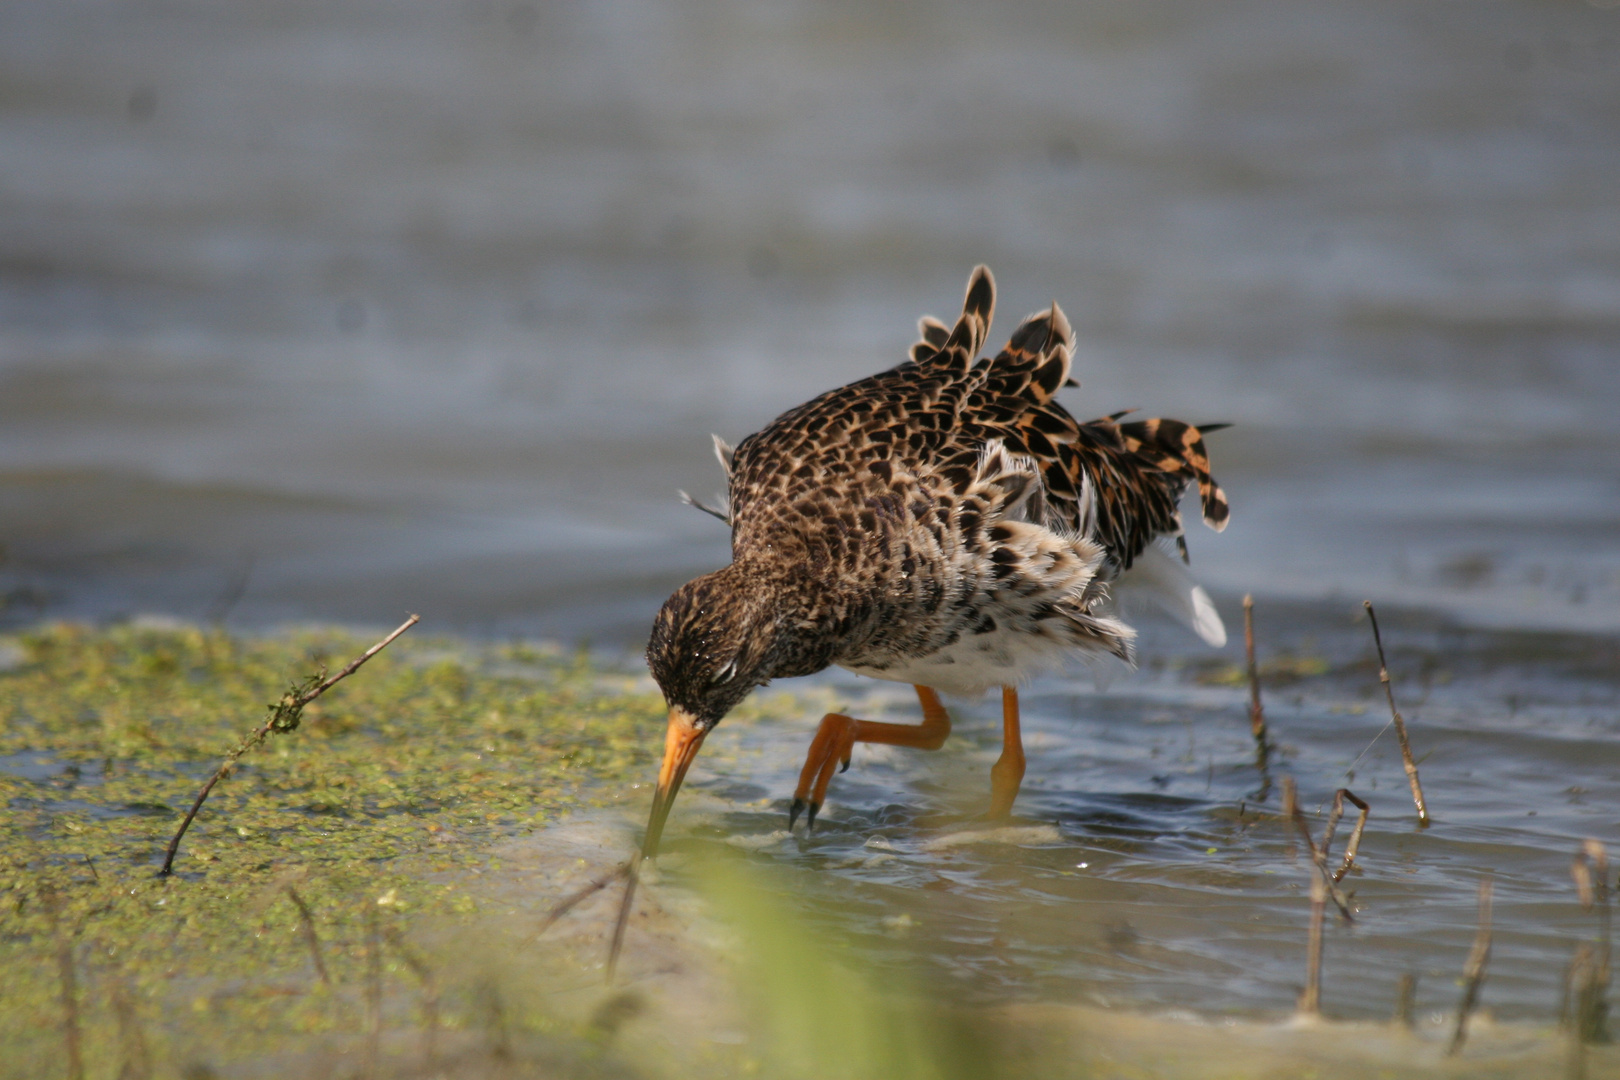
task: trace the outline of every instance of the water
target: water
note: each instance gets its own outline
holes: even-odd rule
[[[1323,1002],[1331,1016],[1387,1018],[1402,974],[1418,976],[1420,1011],[1449,1013],[1476,928],[1476,892],[1482,876],[1494,879],[1496,934],[1486,1001],[1503,1017],[1543,1019],[1558,1012],[1572,946],[1595,935],[1598,923],[1577,905],[1569,867],[1583,836],[1615,837],[1620,771],[1606,747],[1620,732],[1617,645],[1576,637],[1517,639],[1386,617],[1383,631],[1404,641],[1392,672],[1434,823],[1420,830],[1381,690],[1367,623],[1293,610],[1287,620],[1313,644],[1305,678],[1276,680],[1266,702],[1272,736],[1280,745],[1264,772],[1256,768],[1246,688],[1228,685],[1227,669],[1196,661],[1176,671],[1162,667],[1100,693],[1082,679],[1051,679],[1023,697],[1029,768],[1012,827],[976,842],[999,744],[999,706],[989,698],[957,709],[958,735],[940,755],[858,746],[851,769],[833,780],[828,808],[813,838],[786,834],[786,806],[818,716],[787,716],[716,733],[704,752],[719,755],[688,781],[700,794],[674,850],[720,841],[749,850],[786,874],[784,903],[827,925],[829,936],[904,968],[927,986],[942,978],[989,1000],[1031,996],[1221,1014],[1287,1013],[1303,986],[1310,869],[1296,831],[1278,817],[1280,778],[1295,776],[1313,834],[1320,837],[1336,786],[1346,785],[1372,807],[1356,865],[1344,882],[1358,921],[1328,925]],[[886,693],[863,702],[854,679],[833,689],[867,714],[916,723],[916,705]],[[1333,849],[1336,865],[1356,813],[1349,805]]]
[[[737,439],[812,394],[899,360],[920,313],[952,314],[972,263],[992,264],[1002,286],[998,332],[1056,297],[1079,330],[1077,413],[1123,409],[1236,424],[1211,442],[1234,522],[1223,536],[1192,528],[1193,560],[1233,627],[1244,591],[1260,600],[1263,654],[1326,657],[1326,673],[1274,689],[1273,717],[1310,806],[1329,793],[1381,723],[1358,601],[1379,600],[1387,617],[1439,824],[1412,833],[1386,734],[1350,786],[1373,799],[1359,929],[1328,947],[1338,1008],[1382,1012],[1399,966],[1419,967],[1437,1000],[1467,947],[1478,873],[1496,873],[1502,931],[1489,1001],[1544,1016],[1579,921],[1563,882],[1578,838],[1616,835],[1611,726],[1620,624],[1620,299],[1620,12],[1601,4],[882,5],[353,3],[5,5],[0,36],[0,621],[165,613],[245,628],[309,619],[393,625],[409,610],[440,632],[582,638],[634,648],[667,591],[727,557],[725,530],[672,497],[719,486],[707,432]],[[1030,692],[1031,770],[1020,812],[1058,830],[1041,844],[933,850],[917,805],[971,808],[989,756],[986,709],[954,750],[927,760],[870,754],[841,779],[825,840],[760,850],[853,889],[861,934],[906,905],[989,994],[1072,993],[1214,1010],[1276,1007],[1291,1000],[1303,903],[1287,835],[1238,814],[1255,791],[1239,689],[1197,680],[1231,660],[1144,616],[1146,670],[1103,694],[1058,678]],[[760,750],[710,781],[785,796],[809,728],[746,730]],[[739,808],[727,835],[768,836],[780,807]],[[831,679],[844,701],[870,688]]]

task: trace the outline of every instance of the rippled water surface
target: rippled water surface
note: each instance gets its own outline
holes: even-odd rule
[[[1319,837],[1336,787],[1346,785],[1372,806],[1356,869],[1346,879],[1357,923],[1329,923],[1325,952],[1324,1005],[1335,1016],[1389,1016],[1401,975],[1418,976],[1420,1009],[1450,1012],[1476,926],[1476,892],[1482,876],[1494,879],[1496,933],[1487,1000],[1501,1015],[1544,1018],[1557,1012],[1572,944],[1597,932],[1575,901],[1570,859],[1584,836],[1613,837],[1620,800],[1620,770],[1610,749],[1620,730],[1616,646],[1573,637],[1528,640],[1498,633],[1462,633],[1403,619],[1393,628],[1405,641],[1393,671],[1435,823],[1419,829],[1364,622],[1291,611],[1292,643],[1309,647],[1274,666],[1320,672],[1274,685],[1266,711],[1279,749],[1260,771],[1249,730],[1246,689],[1225,684],[1232,674],[1214,657],[1145,673],[1100,693],[1085,680],[1049,680],[1023,697],[1029,770],[1011,827],[984,832],[989,767],[999,752],[999,711],[990,700],[957,708],[957,739],[940,755],[860,746],[849,771],[834,780],[829,808],[812,839],[784,832],[786,807],[816,716],[757,723],[711,738],[717,759],[693,777],[698,798],[683,846],[722,840],[788,870],[786,903],[809,910],[835,938],[988,996],[1038,996],[1240,1013],[1291,1009],[1303,983],[1309,879],[1297,832],[1279,818],[1281,777],[1296,777],[1312,829]],[[915,723],[916,705],[884,691],[866,710]],[[838,701],[862,700],[852,678],[833,688]],[[1334,850],[1341,853],[1352,817],[1342,823]]]
[[[919,314],[951,314],[972,264],[991,263],[1002,286],[999,329],[1056,298],[1080,335],[1071,408],[1087,417],[1126,407],[1235,426],[1211,440],[1234,509],[1226,534],[1191,529],[1192,560],[1235,630],[1243,592],[1258,597],[1270,716],[1281,744],[1263,800],[1235,662],[1144,614],[1143,670],[1104,691],[1054,678],[1026,692],[1031,770],[1018,808],[1029,830],[996,843],[955,843],[949,829],[982,801],[996,723],[988,702],[962,708],[958,739],[936,756],[860,749],[815,840],[775,836],[814,716],[723,728],[711,742],[687,826],[787,866],[830,931],[897,960],[921,943],[929,964],[992,996],[1071,995],[1217,1011],[1286,1008],[1300,979],[1306,877],[1277,809],[1277,783],[1292,774],[1313,810],[1344,782],[1372,802],[1353,928],[1330,931],[1327,1002],[1345,1014],[1385,1012],[1400,973],[1420,973],[1424,1007],[1449,1004],[1473,927],[1477,879],[1495,875],[1499,932],[1486,1001],[1505,1012],[1549,1015],[1571,943],[1589,928],[1573,903],[1567,861],[1584,835],[1619,843],[1615,737],[1620,581],[1620,12],[1606,4],[1183,3],[1050,5],[361,3],[4,5],[0,27],[0,623],[155,612],[249,628],[309,618],[392,625],[408,610],[442,632],[582,638],[634,648],[667,591],[728,557],[724,529],[673,498],[719,485],[707,433],[738,439],[809,395],[901,360]],[[1360,599],[1379,601],[1437,825],[1414,829],[1391,734],[1384,721]],[[912,704],[851,678],[825,678],[817,694],[905,718]]]

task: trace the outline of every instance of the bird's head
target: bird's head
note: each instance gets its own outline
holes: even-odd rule
[[[644,857],[654,856],[667,815],[686,772],[709,731],[751,691],[769,680],[773,661],[782,642],[773,590],[736,563],[682,585],[665,603],[655,620],[646,655],[651,672],[662,690],[669,709],[665,751],[643,850]]]

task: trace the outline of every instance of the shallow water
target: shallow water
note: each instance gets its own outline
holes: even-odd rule
[[[1485,1001],[1502,1016],[1546,1019],[1560,1008],[1565,965],[1576,941],[1592,939],[1598,924],[1577,905],[1569,865],[1583,837],[1613,838],[1620,815],[1620,768],[1607,748],[1620,731],[1615,646],[1570,637],[1539,656],[1499,633],[1459,633],[1411,619],[1385,619],[1385,634],[1402,642],[1391,663],[1434,824],[1420,830],[1377,677],[1368,627],[1347,614],[1331,622],[1293,613],[1310,631],[1314,675],[1274,686],[1267,699],[1267,718],[1280,747],[1263,775],[1255,764],[1245,688],[1208,683],[1228,678],[1225,668],[1199,665],[1149,672],[1100,693],[1084,680],[1050,680],[1023,696],[1029,767],[1014,826],[972,843],[999,743],[998,709],[988,700],[957,710],[959,738],[940,755],[859,746],[812,838],[785,833],[785,807],[817,716],[719,729],[708,745],[720,758],[688,782],[715,799],[679,833],[740,846],[787,870],[797,902],[844,940],[992,999],[1032,997],[1242,1013],[1288,1011],[1303,984],[1309,874],[1295,830],[1278,817],[1281,777],[1295,777],[1314,832],[1319,837],[1335,788],[1344,784],[1372,805],[1356,868],[1346,879],[1357,922],[1329,924],[1324,965],[1324,1008],[1333,1016],[1369,1018],[1390,1016],[1400,976],[1416,974],[1423,1011],[1451,1011],[1476,924],[1476,890],[1482,876],[1494,879],[1496,934]],[[883,693],[867,710],[915,722],[916,706]],[[1355,812],[1349,807],[1333,851],[1341,853]],[[860,688],[848,678],[840,697],[859,700]]]
[[[1234,630],[1243,592],[1259,598],[1262,654],[1323,661],[1272,683],[1269,711],[1284,749],[1272,762],[1317,807],[1384,723],[1359,599],[1378,599],[1438,823],[1413,830],[1390,732],[1356,766],[1351,787],[1374,803],[1356,888],[1360,923],[1329,934],[1327,1006],[1349,1016],[1387,1011],[1397,975],[1417,971],[1425,1008],[1449,1004],[1472,930],[1477,877],[1495,874],[1500,932],[1486,1001],[1505,1012],[1547,1016],[1571,942],[1590,928],[1572,904],[1567,858],[1586,834],[1620,845],[1613,746],[1620,614],[1620,226],[1612,180],[1620,171],[1620,11],[1603,5],[1154,4],[973,8],[695,3],[679,9],[485,3],[375,6],[352,2],[211,7],[5,5],[0,34],[0,623],[157,612],[251,628],[294,619],[389,624],[417,610],[430,628],[483,636],[542,634],[635,648],[663,594],[726,558],[725,530],[672,498],[719,484],[706,433],[737,439],[810,394],[900,360],[920,313],[950,314],[973,262],[990,262],[1003,288],[999,326],[1056,298],[1078,327],[1076,413],[1127,408],[1237,425],[1211,442],[1234,522],[1222,536],[1191,528],[1193,558]],[[859,752],[815,841],[773,840],[814,717],[721,729],[704,784],[732,806],[704,828],[803,874],[809,906],[883,956],[912,948],[990,997],[1070,996],[1217,1011],[1287,1008],[1300,979],[1305,877],[1286,829],[1259,815],[1242,690],[1225,682],[1237,645],[1216,654],[1145,615],[1144,670],[1099,695],[1086,681],[1044,680],[1026,695],[1032,764],[1019,812],[1048,831],[1011,843],[942,847],[935,815],[973,811],[994,753],[989,705],[972,706],[942,755]],[[861,702],[873,685],[831,677],[827,699]]]

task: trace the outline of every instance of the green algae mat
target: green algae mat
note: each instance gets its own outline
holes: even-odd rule
[[[468,884],[489,868],[491,845],[599,801],[607,785],[649,772],[652,732],[662,723],[661,700],[630,676],[603,671],[581,656],[523,646],[476,648],[403,638],[305,710],[298,730],[271,736],[216,787],[183,841],[171,877],[157,875],[164,849],[201,785],[289,687],[324,669],[338,669],[372,642],[342,632],[312,631],[249,639],[197,628],[125,626],[95,630],[63,624],[0,640],[0,941],[0,1076],[207,1074],[205,1061],[254,1061],[301,1040],[367,1030],[379,978],[408,983],[433,977],[403,933],[413,922],[474,917],[479,900]],[[433,1022],[453,1032],[479,1006],[417,996],[439,1012]]]

